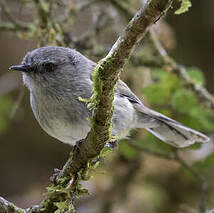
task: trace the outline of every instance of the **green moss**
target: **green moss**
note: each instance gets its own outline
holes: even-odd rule
[[[18,208],[17,210],[17,208],[14,204],[10,203],[8,206],[8,212],[12,212],[25,213],[25,210],[23,209]]]
[[[174,14],[179,15],[183,13],[187,12],[192,5],[191,1],[189,0],[179,0],[181,3],[181,5],[179,9],[174,12],[176,13]]]
[[[93,89],[93,94],[90,100],[90,104],[87,106],[91,109],[97,110],[96,109],[97,105],[98,106],[100,98],[102,95],[104,82],[108,80],[107,75],[108,77],[108,73],[105,73],[104,70],[103,66],[107,64],[108,64],[109,69],[110,71],[112,67],[111,62],[112,64],[112,57],[108,57],[98,63],[97,68],[96,66],[92,74],[93,84],[94,88]],[[106,125],[108,128],[107,132],[108,130],[109,140],[111,137],[111,130],[112,126],[111,119],[108,119]],[[112,95],[109,99],[110,102],[113,102],[114,97],[114,93],[112,93]],[[109,115],[112,115],[114,110],[114,109],[113,105],[110,111],[109,110]],[[95,126],[93,119],[90,119],[92,128]],[[113,89],[114,91],[115,87],[115,85]]]
[[[66,201],[62,201],[64,202],[56,202],[52,203],[57,207],[57,211],[56,209],[55,213],[60,213],[64,211],[64,210],[68,208],[68,202]]]
[[[90,100],[91,104],[95,106],[99,103],[98,102],[99,98],[97,97],[100,97],[102,92],[103,82],[101,79],[101,75],[100,74],[103,68],[102,67],[102,62],[100,62],[95,68],[92,74],[93,84],[93,94]]]
[[[106,156],[112,152],[112,149],[106,146],[102,149],[102,150],[100,154],[101,157],[105,157]]]

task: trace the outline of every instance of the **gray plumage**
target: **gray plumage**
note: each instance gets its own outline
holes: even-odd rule
[[[37,120],[43,129],[50,135],[65,143],[73,145],[78,141],[85,138],[90,129],[90,125],[87,119],[91,114],[85,103],[79,100],[79,97],[84,98],[89,98],[93,87],[92,83],[91,74],[96,64],[75,50],[61,47],[42,47],[27,53],[22,62],[22,65],[12,66],[11,69],[23,71],[23,81],[30,91],[30,101],[33,112]],[[210,139],[201,133],[184,126],[178,122],[167,117],[144,106],[141,102],[131,91],[125,83],[119,80],[117,84],[114,100],[114,108],[112,133],[120,138],[124,138],[129,134],[129,130],[135,128],[145,128],[153,134],[168,144],[178,147],[185,147],[196,142],[206,142]]]

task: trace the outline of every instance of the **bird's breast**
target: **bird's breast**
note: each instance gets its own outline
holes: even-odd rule
[[[42,96],[38,98],[35,94],[31,93],[30,101],[31,103],[31,107],[33,111],[35,117],[39,123],[42,128],[50,135],[55,138],[65,143],[69,144],[74,145],[76,141],[78,141],[86,137],[87,134],[90,129],[89,121],[87,119],[90,113],[84,103],[77,100],[73,101],[72,100],[68,101],[64,101],[63,98],[45,97]]]

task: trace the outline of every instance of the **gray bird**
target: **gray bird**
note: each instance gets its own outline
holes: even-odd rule
[[[87,107],[86,103],[79,100],[79,97],[86,99],[90,97],[93,86],[91,75],[96,63],[90,60],[75,50],[69,48],[49,46],[39,48],[27,53],[20,65],[11,66],[10,69],[14,70],[21,71],[23,76],[23,81],[30,91],[30,102],[34,115],[42,128],[50,135],[65,143],[73,145],[78,141],[85,138],[90,129],[90,125],[87,118],[91,116],[91,112]],[[206,142],[210,139],[203,134],[192,129],[184,126],[180,123],[167,117],[144,106],[140,100],[135,95],[123,81],[119,80],[116,89],[114,99],[114,108],[112,134],[116,136],[120,139],[125,138],[129,133],[130,129],[137,128],[144,128],[156,136],[163,141],[175,147],[185,147],[190,145],[197,141],[202,143]]]

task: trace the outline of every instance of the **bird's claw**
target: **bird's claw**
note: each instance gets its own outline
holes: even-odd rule
[[[118,147],[119,141],[117,140],[115,141],[114,141],[106,143],[106,145],[105,146],[113,150],[118,149]]]
[[[52,184],[56,183],[56,179],[59,174],[61,170],[60,169],[54,168],[54,172],[52,176],[50,178],[51,183],[54,183]]]

